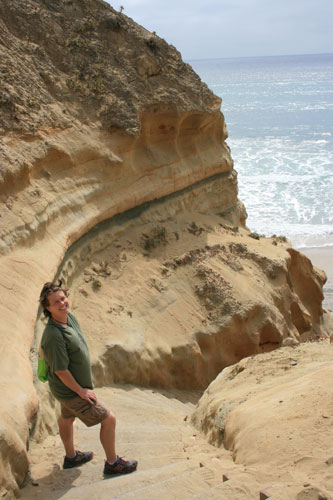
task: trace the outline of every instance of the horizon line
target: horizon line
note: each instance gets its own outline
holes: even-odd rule
[[[280,57],[313,56],[322,56],[333,55],[333,52],[322,52],[318,53],[308,53],[290,54],[268,55],[245,56],[227,56],[208,58],[183,59],[187,62],[201,61],[205,61],[210,60],[210,61],[224,59],[247,59],[262,58],[266,58],[270,57],[272,58],[276,57],[276,58]]]

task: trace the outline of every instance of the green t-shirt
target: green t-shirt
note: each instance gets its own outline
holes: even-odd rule
[[[68,314],[68,324],[65,328],[55,322],[50,318],[43,333],[41,343],[46,363],[48,367],[48,380],[51,392],[57,400],[66,399],[73,399],[78,395],[67,387],[54,372],[58,370],[69,370],[73,377],[81,387],[93,389],[91,370],[90,358],[87,344],[85,338],[75,317],[70,311]]]

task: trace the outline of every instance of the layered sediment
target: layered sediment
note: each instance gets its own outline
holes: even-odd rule
[[[1,245],[1,287],[7,299],[1,302],[3,358],[0,377],[6,402],[1,409],[2,433],[1,480],[3,489],[16,490],[28,470],[27,446],[29,431],[36,419],[38,404],[29,357],[33,341],[38,296],[41,284],[55,276],[69,246],[101,221],[155,199],[175,193],[210,178],[211,201],[201,200],[206,210],[215,205],[226,211],[235,222],[245,219],[244,211],[237,199],[237,182],[228,148],[224,141],[227,135],[219,100],[181,58],[177,50],[101,1],[93,2],[3,1],[0,7],[0,67],[1,75],[0,116],[1,212],[0,223]],[[197,198],[195,188],[192,197]]]
[[[0,7],[0,267],[3,298],[0,305],[2,350],[0,372],[3,400],[1,408],[0,493],[17,492],[29,468],[27,449],[31,434],[40,437],[54,425],[47,389],[33,381],[33,369],[42,324],[37,313],[39,292],[43,283],[59,276],[72,288],[72,306],[87,334],[92,354],[95,383],[106,386],[116,381],[171,387],[204,388],[223,367],[251,354],[279,347],[287,336],[298,342],[304,333],[311,335],[322,330],[322,285],[325,278],[306,258],[279,241],[258,242],[247,236],[245,209],[237,197],[237,177],[226,141],[228,135],[218,99],[183,60],[175,48],[101,1],[41,0],[2,0]]]
[[[87,335],[91,348],[95,383],[100,386],[115,382],[167,388],[204,389],[222,369],[250,355],[273,350],[288,341],[295,344],[322,331],[322,288],[325,275],[314,268],[307,258],[284,243],[271,238],[253,239],[247,230],[227,224],[221,215],[200,214],[191,198],[190,205],[194,212],[183,209],[188,201],[185,193],[150,205],[109,221],[89,232],[68,251],[58,274],[70,285],[73,310],[87,327]],[[307,302],[300,286],[301,279],[307,279],[307,296],[312,300]]]

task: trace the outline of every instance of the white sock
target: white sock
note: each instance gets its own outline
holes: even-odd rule
[[[115,465],[118,459],[118,455],[117,454],[115,461],[111,462],[107,461],[108,464],[111,465]]]

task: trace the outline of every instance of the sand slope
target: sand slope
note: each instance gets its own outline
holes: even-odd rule
[[[285,498],[320,498],[316,496],[295,496],[298,488],[307,483],[326,490],[328,499],[333,491],[332,453],[333,441],[332,421],[333,417],[332,386],[331,381],[333,374],[333,346],[324,340],[318,343],[306,343],[294,348],[287,347],[271,352],[244,359],[235,365],[224,370],[205,391],[192,417],[192,421],[196,427],[202,430],[210,442],[230,450],[235,461],[255,468],[265,474],[272,474],[272,479],[276,485],[275,491],[285,491]],[[275,492],[272,498],[280,498]]]
[[[260,490],[265,489],[274,500],[333,499],[332,404],[330,381],[323,377],[330,371],[333,354],[331,346],[324,342],[305,344],[295,349],[285,348],[248,358],[229,368],[209,387],[195,412],[195,403],[200,395],[192,391],[161,391],[124,386],[97,389],[97,394],[117,414],[117,448],[120,455],[139,460],[138,471],[132,475],[104,480],[102,474],[104,456],[98,437],[98,427],[87,429],[80,422],[76,424],[77,446],[82,449],[91,449],[96,453],[93,461],[78,469],[61,470],[63,451],[59,436],[50,436],[41,444],[32,443],[29,455],[34,486],[30,483],[20,492],[25,500],[40,499],[94,499],[98,500],[118,498],[143,500],[152,499],[218,499],[235,500],[258,499]],[[192,411],[197,422],[208,399],[218,401],[218,392],[212,389],[226,373],[229,378],[223,404],[243,400],[229,416],[226,426],[226,439],[231,450],[213,447],[190,423]],[[212,405],[208,405],[206,414],[213,416]],[[223,481],[223,475],[228,475],[229,481]]]
[[[63,450],[58,436],[48,437],[42,445],[33,445],[29,455],[32,464],[31,471],[33,481],[39,485],[34,487],[30,482],[22,491],[22,499],[42,499],[55,500],[61,498],[65,500],[86,499],[106,500],[120,497],[126,499],[164,499],[207,498],[248,499],[257,498],[259,486],[252,472],[246,472],[244,467],[233,464],[229,452],[216,449],[203,440],[189,423],[189,419],[194,407],[193,403],[199,394],[177,391],[171,392],[139,389],[132,386],[98,389],[98,396],[113,409],[117,416],[117,448],[120,455],[138,459],[139,463],[138,471],[130,475],[104,480],[102,474],[104,456],[98,438],[98,427],[87,429],[80,423],[76,426],[77,444],[82,449],[92,449],[96,453],[93,461],[78,469],[70,470],[61,470]],[[222,475],[228,473],[231,481],[223,482]]]

